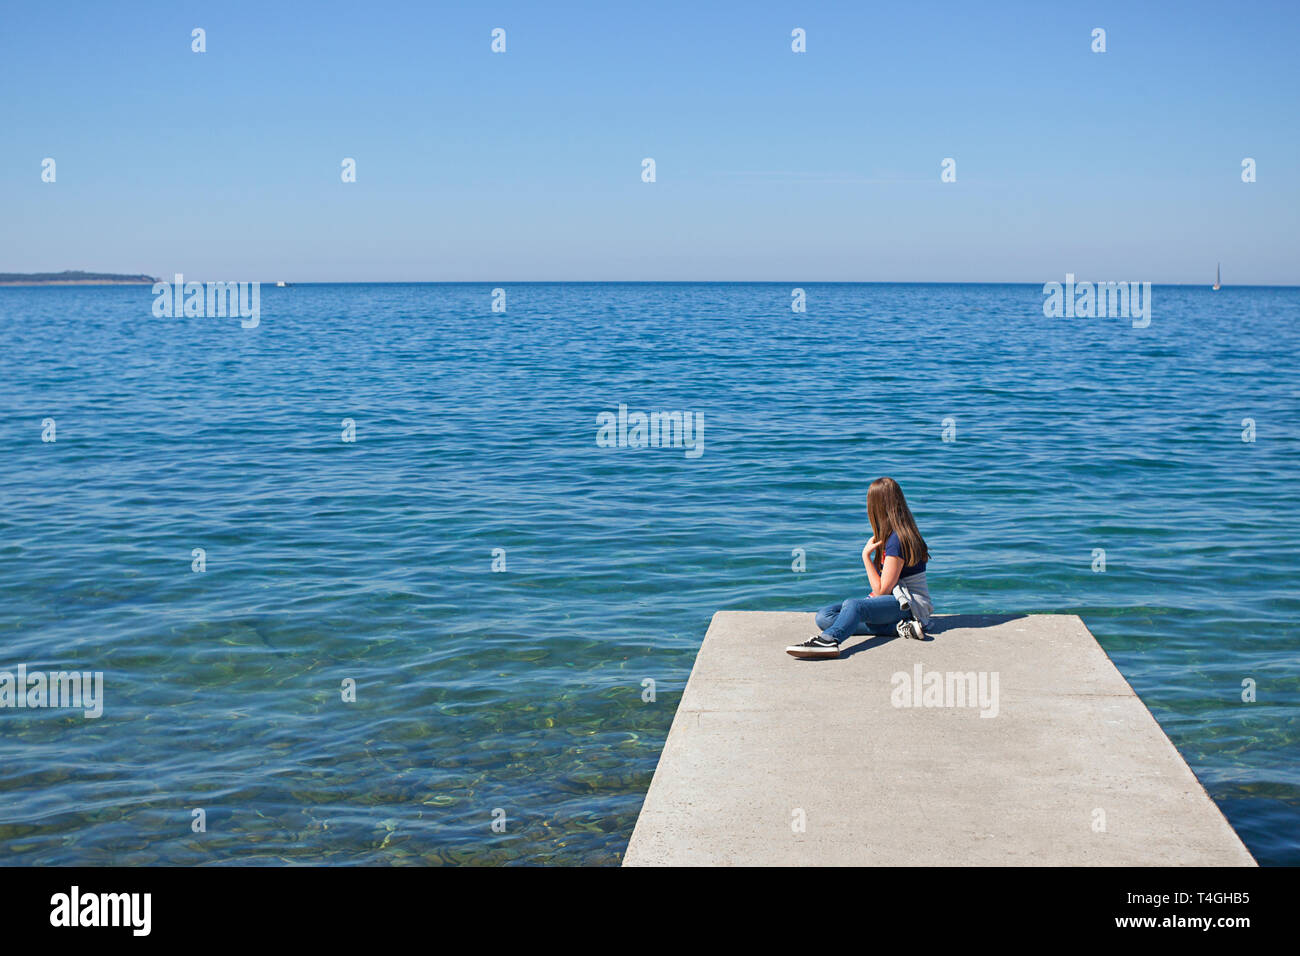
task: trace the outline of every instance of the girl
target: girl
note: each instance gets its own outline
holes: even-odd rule
[[[788,646],[786,652],[797,658],[832,658],[840,656],[840,644],[847,636],[858,634],[882,635],[896,633],[904,637],[921,640],[933,609],[924,574],[929,553],[897,481],[881,476],[870,485],[867,497],[867,510],[873,536],[863,551],[863,560],[872,588],[870,596],[827,606],[818,612],[815,621],[821,633],[800,644]]]

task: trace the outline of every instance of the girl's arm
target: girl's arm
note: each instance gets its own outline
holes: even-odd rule
[[[872,586],[871,596],[877,596],[880,592],[881,578],[875,567],[871,557],[872,552],[881,546],[881,542],[873,537],[864,548],[862,555],[865,568]]]
[[[901,557],[884,555],[881,571],[877,571],[870,557],[872,552],[884,544],[873,537],[863,550],[863,561],[872,586],[871,597],[891,595],[900,578],[904,562]]]
[[[879,575],[872,574],[873,591],[872,596],[882,596],[891,595],[900,578],[903,565],[903,561],[901,557],[887,555],[884,558],[881,571]]]
[[[883,560],[881,571],[877,571],[871,559],[871,553],[882,545],[877,539],[873,538],[863,550],[863,561],[872,586],[871,597],[890,595],[900,579],[903,562],[900,557],[886,555]]]

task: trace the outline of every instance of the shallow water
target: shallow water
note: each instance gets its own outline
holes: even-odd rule
[[[1155,287],[1150,328],[1135,330],[1127,319],[1044,319],[1039,285],[807,285],[808,313],[792,314],[790,284],[510,284],[505,314],[492,313],[489,284],[264,286],[258,329],[230,319],[154,319],[149,287],[1,288],[3,467],[0,471],[0,669],[104,671],[105,714],[95,721],[69,710],[0,710],[0,863],[618,863],[708,621],[716,609],[806,609],[864,591],[865,485],[882,473],[901,480],[933,553],[929,577],[939,612],[1078,612],[1142,697],[1261,863],[1300,863],[1300,683],[1297,679],[1300,289]],[[704,416],[704,451],[597,447],[596,416],[625,402],[633,411],[688,410]],[[206,571],[191,571],[192,548],[206,549]],[[356,442],[341,441],[342,419],[356,421]],[[193,809],[206,811],[206,833],[191,831]],[[56,442],[41,441],[43,419],[56,420]],[[346,678],[357,681],[357,702],[340,700]],[[791,571],[794,548],[806,550],[806,572]],[[1241,702],[1245,679],[1256,681],[1258,701]],[[1243,418],[1256,421],[1256,441],[1243,443]],[[505,811],[505,833],[492,832],[493,809]]]

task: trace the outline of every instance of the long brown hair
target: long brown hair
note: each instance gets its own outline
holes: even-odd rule
[[[929,559],[928,548],[918,529],[899,484],[890,477],[879,477],[869,487],[867,498],[867,509],[873,537],[882,543],[874,552],[873,563],[878,571],[882,568],[885,546],[891,534],[897,534],[900,542],[904,566],[911,566]]]

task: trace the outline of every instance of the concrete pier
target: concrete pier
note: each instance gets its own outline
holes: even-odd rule
[[[795,661],[783,649],[816,633],[810,613],[718,612],[703,641],[625,856],[624,865],[1250,865],[1255,861],[1165,734],[1077,615],[937,616],[928,641],[851,637],[840,660]]]

